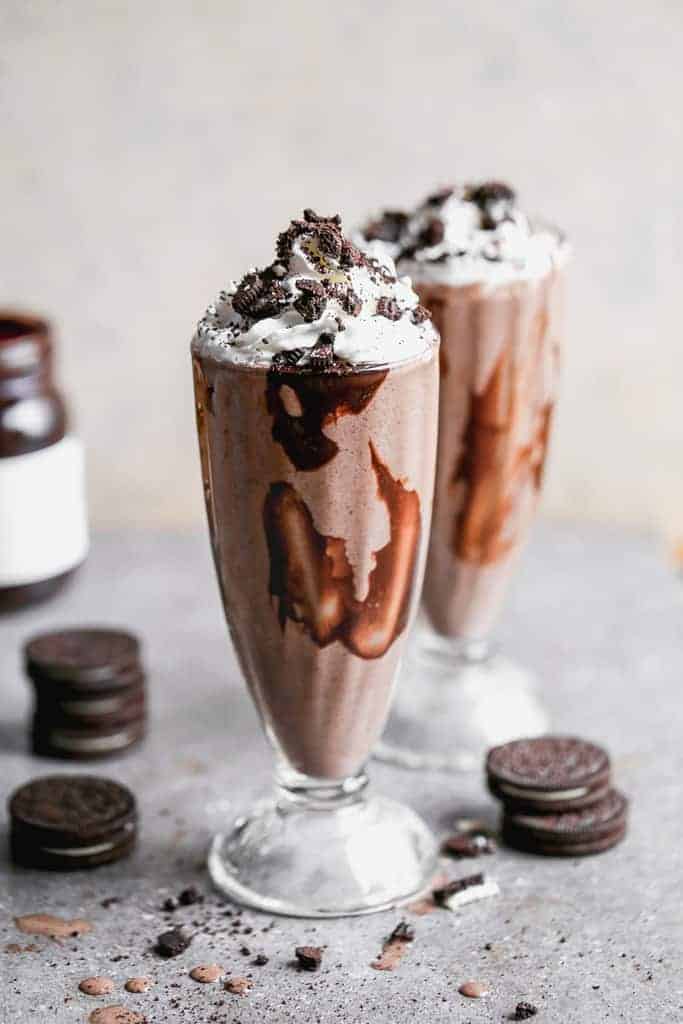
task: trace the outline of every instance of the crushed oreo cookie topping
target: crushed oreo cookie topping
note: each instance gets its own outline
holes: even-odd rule
[[[496,283],[540,276],[548,272],[567,252],[566,244],[558,232],[544,225],[536,224],[518,208],[515,190],[500,180],[457,186],[449,186],[431,194],[412,211],[406,212],[390,209],[370,219],[358,236],[358,243],[372,254],[387,253],[395,261],[400,273],[406,274],[419,283],[427,281],[461,284],[483,281]]]
[[[310,323],[321,318],[326,308],[327,302],[327,293],[323,285],[319,282],[311,279],[302,278],[297,280],[296,287],[300,294],[294,301],[293,305],[306,322]]]
[[[440,207],[452,196],[455,190],[454,187],[446,186],[429,195],[426,200],[426,205]]]
[[[427,354],[437,342],[435,331],[408,280],[398,279],[392,260],[385,255],[365,254],[343,235],[340,216],[325,217],[307,208],[277,239],[275,262],[262,269],[253,269],[222,292],[199,323],[194,345],[214,357],[257,366],[296,366],[298,371],[339,372],[354,365],[390,365]],[[434,217],[430,237],[438,235],[438,220]],[[398,235],[400,227],[391,230]]]
[[[399,320],[402,314],[398,304],[395,299],[382,297],[377,301],[377,314],[393,321]]]
[[[505,220],[514,221],[516,194],[514,190],[505,183],[492,181],[483,183],[469,188],[466,194],[466,198],[477,205],[481,213],[481,225],[484,230],[494,230]]]
[[[405,212],[393,210],[387,210],[376,220],[369,223],[365,230],[365,238],[369,241],[377,240],[377,241],[397,243],[406,227],[409,219]]]
[[[421,245],[428,247],[439,245],[443,240],[445,236],[445,229],[443,221],[437,218],[433,218],[427,224],[420,234],[419,239]]]
[[[279,312],[285,305],[287,301],[287,295],[270,269],[262,274],[252,273],[247,274],[238,287],[233,298],[233,307],[243,316],[257,320],[277,316]]]

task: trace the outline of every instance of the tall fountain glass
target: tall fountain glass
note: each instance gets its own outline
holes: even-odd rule
[[[532,673],[501,654],[494,640],[494,630],[515,569],[537,511],[556,396],[563,323],[564,268],[568,249],[559,232],[556,263],[545,276],[493,283],[451,284],[412,280],[421,302],[430,310],[441,335],[441,379],[437,468],[433,518],[421,612],[401,675],[394,710],[377,756],[407,767],[451,771],[480,769],[486,749],[495,744],[548,731],[549,722]]]
[[[438,352],[436,343],[421,357],[390,366],[357,366],[342,372],[277,364],[277,369],[236,363],[205,351],[195,337],[193,359],[197,418],[206,504],[215,565],[230,634],[246,682],[277,760],[273,798],[251,809],[213,841],[208,865],[214,882],[228,897],[267,912],[309,917],[329,917],[370,913],[398,904],[423,890],[435,868],[436,848],[432,834],[419,817],[402,803],[370,794],[364,765],[386,722],[398,666],[422,580],[434,484],[438,406]]]

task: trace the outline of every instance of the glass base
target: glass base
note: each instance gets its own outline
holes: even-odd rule
[[[487,643],[446,640],[420,630],[400,672],[393,710],[381,742],[373,753],[377,759],[410,769],[449,772],[483,771],[486,753],[490,747],[513,739],[540,735],[549,731],[549,718],[537,695],[534,678],[532,674],[491,649]]]
[[[325,918],[360,915],[386,910],[419,896],[429,885],[437,864],[437,847],[433,835],[421,819],[408,807],[383,797],[368,798],[363,792],[367,781],[364,775],[337,786],[320,783],[313,792],[283,787],[275,799],[256,807],[250,815],[237,821],[230,833],[214,837],[207,866],[215,886],[232,900],[267,913],[310,918]]]

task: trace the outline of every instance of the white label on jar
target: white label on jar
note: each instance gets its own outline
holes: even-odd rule
[[[68,436],[57,443],[37,452],[0,459],[0,587],[28,584],[52,578],[75,567],[85,558],[88,548],[83,446],[77,438]]]

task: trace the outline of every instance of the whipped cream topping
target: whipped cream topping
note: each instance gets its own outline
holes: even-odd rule
[[[456,284],[484,283],[495,284],[543,276],[565,258],[568,248],[562,234],[549,226],[532,220],[520,210],[514,190],[502,182],[486,182],[481,184],[444,188],[431,195],[413,211],[386,210],[371,219],[358,234],[358,243],[374,257],[386,251],[395,261],[400,273],[409,275],[414,281]]]
[[[338,370],[349,364],[391,365],[426,354],[438,341],[428,312],[421,305],[407,278],[399,279],[389,253],[381,252],[376,255],[362,252],[342,235],[340,216],[325,218],[305,209],[302,220],[294,220],[278,238],[276,260],[264,270],[250,270],[240,282],[232,282],[200,320],[193,346],[204,354],[252,365],[286,364],[292,367]]]

